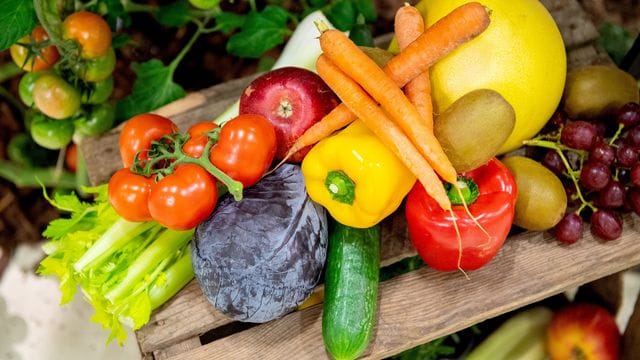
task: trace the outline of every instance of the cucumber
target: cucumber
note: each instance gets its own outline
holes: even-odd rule
[[[323,338],[326,350],[334,359],[355,359],[364,352],[371,339],[376,319],[380,256],[380,230],[379,226],[363,229],[352,228],[337,223],[329,239],[325,279],[325,298],[323,307],[322,330]]]

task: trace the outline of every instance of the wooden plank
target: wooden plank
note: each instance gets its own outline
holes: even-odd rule
[[[494,260],[485,267],[469,274],[469,281],[460,273],[444,273],[425,268],[398,277],[380,284],[378,301],[379,307],[376,334],[363,358],[376,359],[383,358],[507,312],[589,282],[640,264],[640,250],[638,217],[627,215],[624,221],[625,233],[613,242],[601,242],[593,238],[589,231],[585,231],[583,239],[571,246],[561,246],[547,233],[524,233],[510,238]],[[262,359],[302,358],[327,359],[321,336],[321,305],[286,315],[278,321],[273,321],[227,337],[174,357],[171,359],[255,359],[257,355]]]
[[[190,338],[168,347],[163,349],[159,350],[153,352],[153,360],[165,360],[188,351],[195,349],[202,346],[199,337],[193,337],[195,338]]]
[[[196,281],[192,281],[171,300],[152,314],[149,323],[140,329],[136,333],[142,353],[150,353],[201,334],[207,331],[227,324],[232,321],[214,308],[206,299]],[[386,219],[382,227],[381,254],[382,252],[381,267],[394,263],[399,260],[416,254],[407,235],[406,219],[400,212]]]

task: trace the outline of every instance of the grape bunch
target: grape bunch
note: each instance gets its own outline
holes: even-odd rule
[[[559,176],[564,183],[568,201],[567,211],[564,216],[551,232],[560,243],[571,244],[579,240],[587,222],[593,235],[605,241],[617,239],[623,231],[622,213],[633,211],[640,216],[640,104],[632,102],[624,105],[612,116],[587,120],[569,118],[561,109],[557,111],[537,138],[529,142],[529,145],[537,146],[545,149],[539,160],[545,166]]]

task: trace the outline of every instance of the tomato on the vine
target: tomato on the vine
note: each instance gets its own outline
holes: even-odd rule
[[[19,96],[24,104],[30,107],[33,105],[33,90],[36,80],[40,78],[45,72],[35,71],[26,73],[22,76],[19,82],[18,89]]]
[[[81,103],[80,94],[78,90],[59,76],[52,72],[48,72],[43,74],[35,80],[32,94],[34,104],[41,112],[50,117],[56,119],[64,119],[73,115],[79,110]]]
[[[182,151],[187,155],[194,158],[199,158],[202,154],[209,140],[207,133],[214,129],[218,127],[218,125],[212,122],[204,121],[193,124],[188,130],[189,139],[186,141],[182,147]]]
[[[112,128],[115,121],[115,111],[114,106],[108,103],[104,103],[93,107],[83,116],[74,121],[76,132],[81,135],[88,136],[96,136],[101,134]]]
[[[102,17],[94,13],[86,11],[79,11],[70,15],[64,20],[62,25],[63,35],[64,39],[71,39],[76,41],[81,47],[80,52],[81,57],[87,59],[95,59],[105,55],[111,47],[112,39],[112,34],[108,24]]]
[[[30,34],[24,37],[10,47],[10,52],[13,62],[27,72],[47,70],[53,66],[58,60],[60,56],[58,50],[53,44],[42,48],[38,46],[49,39],[48,35],[42,26],[38,24]]]
[[[211,162],[218,168],[235,180],[241,182],[245,188],[251,186],[260,180],[272,162],[276,151],[276,137],[273,125],[263,116],[254,114],[243,114],[229,121],[222,127],[218,142],[213,148],[210,155]]]
[[[106,79],[112,74],[116,64],[116,57],[114,49],[110,47],[105,55],[92,59],[88,59],[77,64],[75,68],[75,73],[83,80],[87,82],[98,82]]]
[[[45,148],[55,150],[65,147],[71,142],[74,131],[74,123],[70,120],[55,120],[49,119],[41,115],[39,116],[35,116],[30,126],[30,132],[33,139],[37,144]]]
[[[173,173],[164,177],[153,186],[149,195],[148,205],[151,216],[163,226],[177,230],[185,230],[193,228],[203,221],[212,213],[216,206],[218,197],[216,181],[208,171],[196,164],[181,164],[176,167]]]
[[[100,104],[106,102],[109,98],[113,92],[114,86],[113,77],[110,76],[104,80],[96,82],[90,83],[88,87],[81,92],[81,99],[82,103],[89,104]]]
[[[158,140],[164,136],[178,131],[178,127],[169,119],[159,115],[146,113],[135,116],[127,121],[122,128],[119,139],[119,146],[121,159],[125,168],[129,168],[134,163],[135,155],[140,152],[139,159],[144,160],[148,158],[146,153],[140,151],[149,149],[152,141]]]
[[[65,155],[65,164],[70,171],[75,173],[77,169],[77,161],[78,153],[77,146],[76,144],[72,142],[67,147]]]
[[[155,184],[153,179],[133,173],[128,168],[123,168],[114,173],[110,179],[108,185],[108,197],[111,204],[118,214],[126,220],[136,222],[153,220],[152,219],[148,206],[149,195]]]

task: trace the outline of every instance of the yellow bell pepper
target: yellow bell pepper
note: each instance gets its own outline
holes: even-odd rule
[[[335,220],[345,225],[357,228],[368,228],[378,223],[397,209],[417,179],[390,150],[358,119],[345,129],[315,145],[305,157],[302,163],[302,171],[310,198],[326,208]]]

